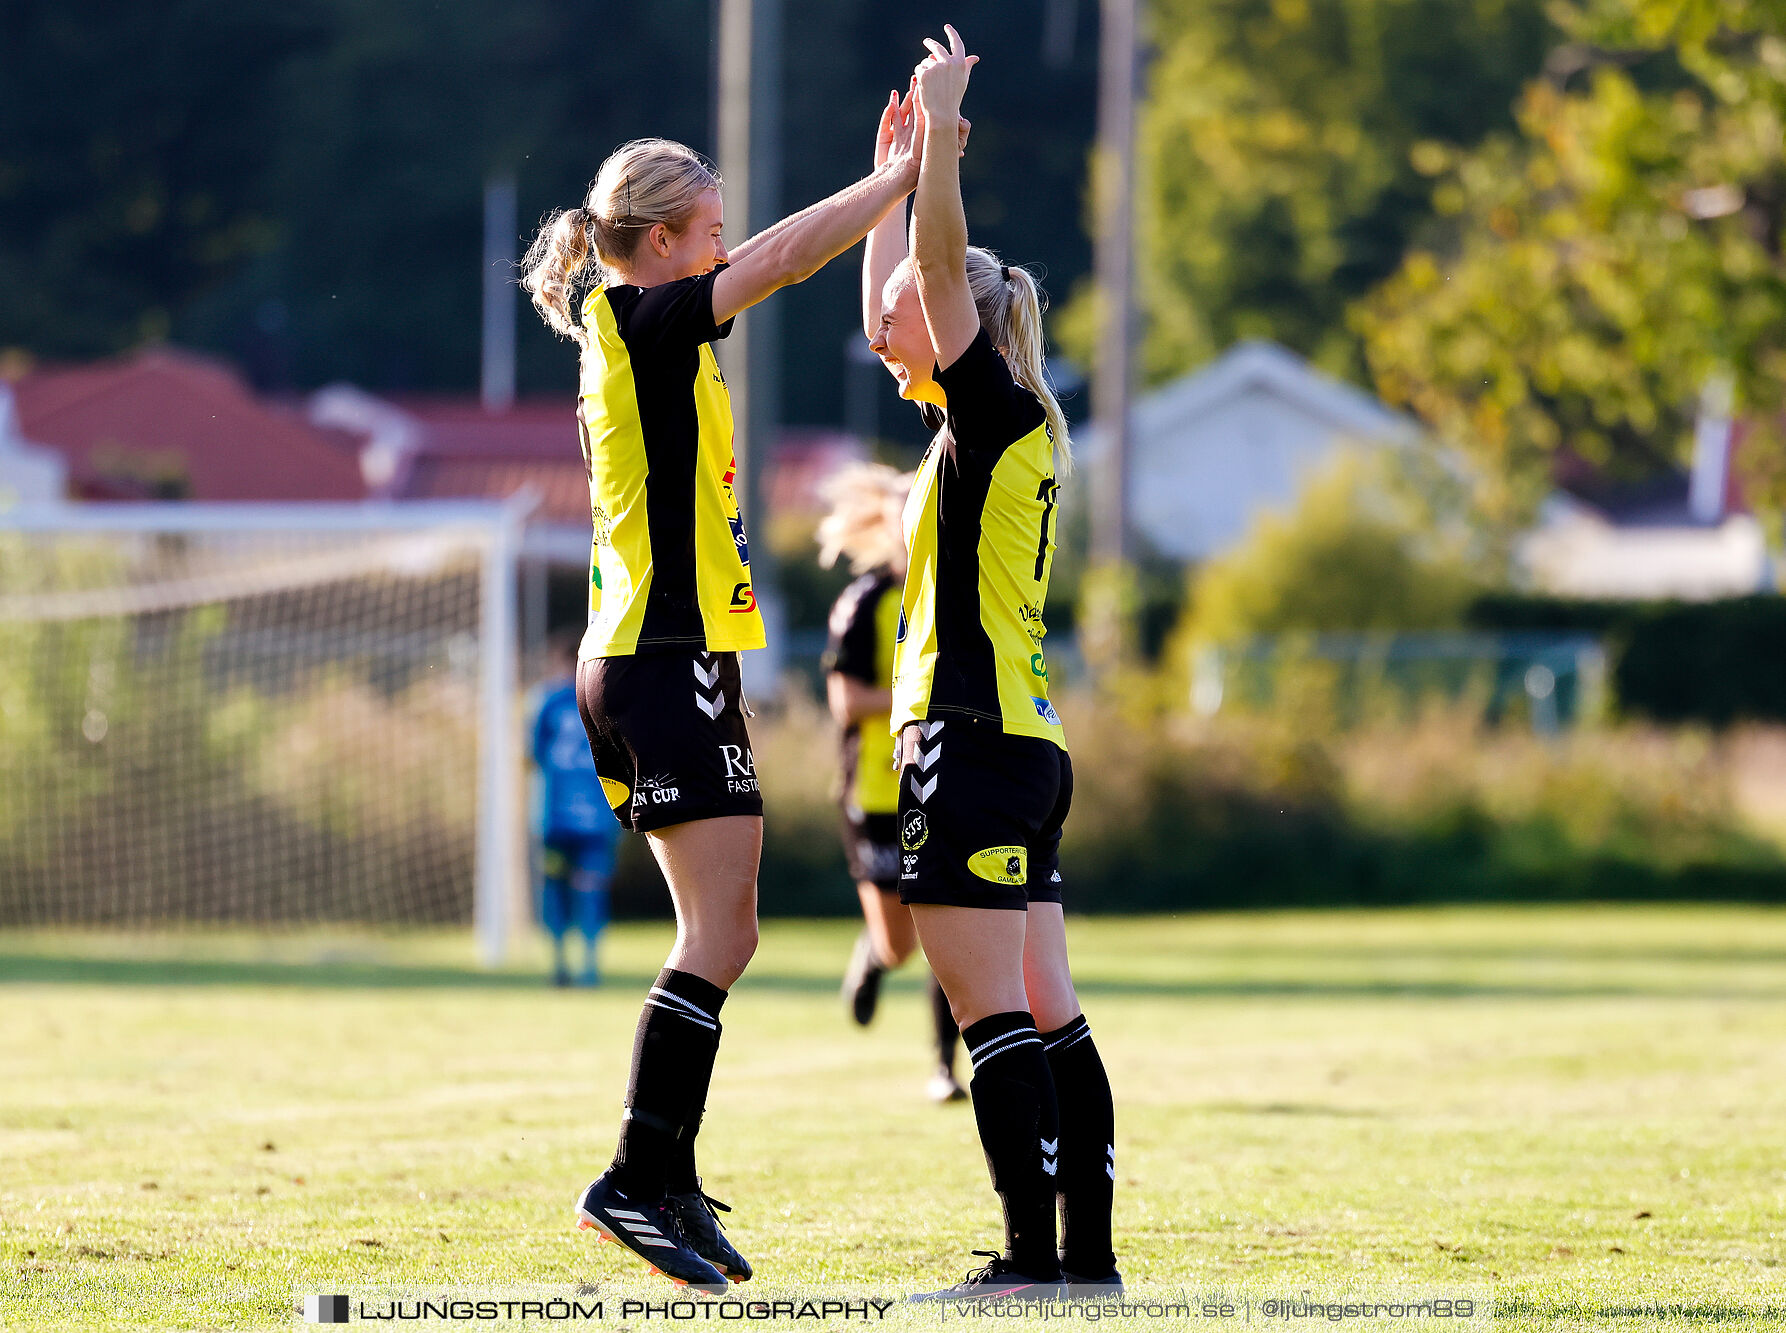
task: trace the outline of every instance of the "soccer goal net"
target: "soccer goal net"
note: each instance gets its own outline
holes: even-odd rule
[[[432,504],[409,506],[65,505],[0,513],[0,926],[365,923],[399,925],[475,922],[485,958],[500,957],[512,908],[516,842],[514,562],[519,528],[514,512],[491,505]]]

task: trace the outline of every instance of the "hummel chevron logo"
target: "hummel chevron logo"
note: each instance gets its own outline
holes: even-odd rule
[[[1059,1141],[1057,1136],[1057,1139],[1052,1141],[1046,1140],[1040,1140],[1040,1146],[1045,1154],[1052,1155],[1058,1153],[1058,1145]]]
[[[927,801],[936,788],[941,774],[933,774],[927,782],[921,782],[915,773],[911,780],[911,787],[914,794],[920,802]]]
[[[697,707],[711,719],[716,719],[724,707],[723,689],[719,683],[720,668],[717,662],[712,663],[704,672],[701,662],[697,660],[693,665],[697,685],[695,700]]]
[[[1057,1173],[1058,1163],[1055,1155],[1058,1151],[1059,1137],[1054,1140],[1039,1140],[1043,1155],[1042,1168],[1047,1175],[1053,1176]]]
[[[1114,1157],[1114,1149],[1113,1145],[1107,1145],[1107,1160],[1106,1170],[1108,1177],[1113,1181],[1115,1180]]]

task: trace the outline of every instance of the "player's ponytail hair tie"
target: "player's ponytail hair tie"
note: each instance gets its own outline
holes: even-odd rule
[[[1001,281],[1009,283],[1011,279],[1011,275],[1009,266],[1001,265],[1000,268]]]

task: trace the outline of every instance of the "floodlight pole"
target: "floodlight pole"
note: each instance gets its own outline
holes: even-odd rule
[[[717,0],[718,57],[715,137],[725,196],[727,237],[743,239],[770,226],[779,218],[781,199],[780,113],[782,0]],[[770,300],[739,316],[730,336],[719,345],[736,423],[734,438],[738,469],[737,494],[751,540],[751,582],[769,634],[769,650],[745,656],[746,689],[760,699],[773,699],[779,686],[782,611],[768,539],[769,522],[764,481],[780,424],[781,337],[778,304]]]
[[[1098,121],[1098,229],[1095,241],[1095,278],[1103,314],[1093,382],[1094,416],[1103,451],[1102,465],[1094,481],[1096,500],[1092,543],[1094,563],[1120,564],[1128,558],[1126,486],[1134,313],[1133,292],[1133,203],[1135,170],[1134,125],[1137,0],[1103,0]]]
[[[1138,0],[1102,0],[1097,156],[1098,224],[1095,240],[1095,277],[1102,318],[1093,381],[1093,409],[1102,454],[1092,481],[1090,585],[1087,591],[1088,660],[1097,671],[1118,666],[1129,645],[1130,555],[1128,508],[1128,476],[1134,322],[1134,252],[1135,124]]]

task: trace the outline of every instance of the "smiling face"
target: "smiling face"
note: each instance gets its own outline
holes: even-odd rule
[[[723,220],[723,203],[718,189],[701,191],[695,210],[680,232],[672,231],[664,224],[656,224],[649,231],[646,241],[670,270],[669,280],[704,275],[729,258],[722,238]]]
[[[897,381],[901,398],[946,406],[946,399],[940,386],[934,382],[935,351],[924,317],[913,269],[908,259],[896,268],[883,289],[880,322],[870,346]]]

